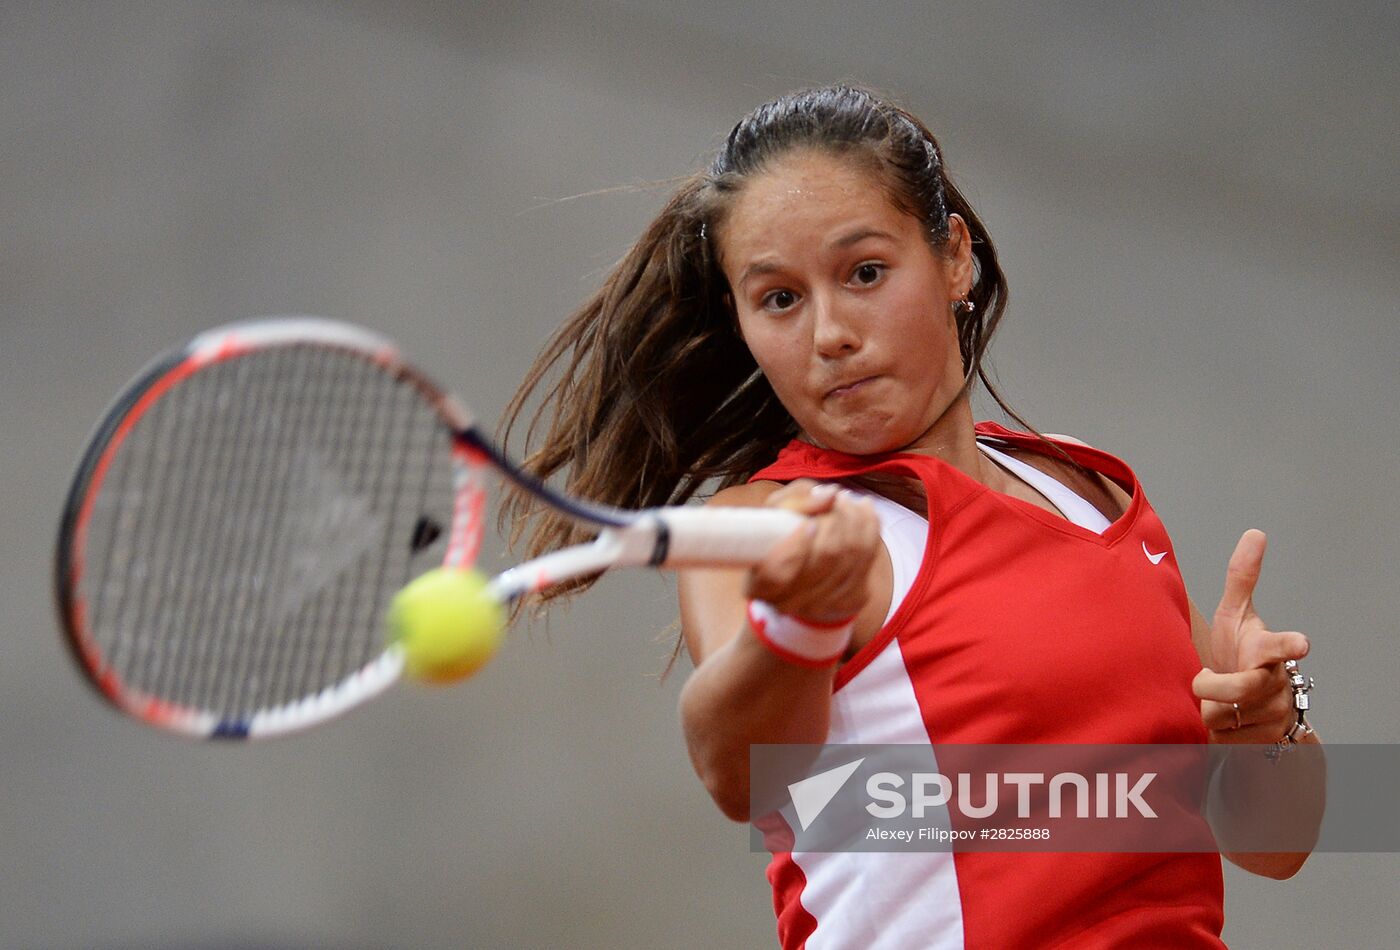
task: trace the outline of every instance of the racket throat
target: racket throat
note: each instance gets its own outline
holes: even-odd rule
[[[659,566],[665,563],[670,546],[671,533],[668,525],[653,513],[647,513],[625,527],[603,529],[592,542],[552,552],[504,571],[491,581],[490,590],[507,606],[522,597],[579,578],[596,574],[615,567]]]

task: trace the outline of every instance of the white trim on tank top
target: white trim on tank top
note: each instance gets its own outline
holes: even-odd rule
[[[922,562],[928,531],[928,521],[916,513],[884,497],[870,494],[881,524],[881,538],[890,556],[892,568],[892,588],[890,605],[883,623],[888,623],[911,588]],[[1044,496],[1071,522],[1101,535],[1111,523],[1097,508],[1053,477],[978,440],[977,445],[984,453]]]

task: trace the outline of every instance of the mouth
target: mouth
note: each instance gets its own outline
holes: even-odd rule
[[[850,382],[841,384],[827,391],[824,398],[828,399],[841,398],[858,392],[879,378],[878,374],[858,378]]]

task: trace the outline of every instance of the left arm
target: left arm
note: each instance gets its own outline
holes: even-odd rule
[[[1307,656],[1309,640],[1300,632],[1268,630],[1251,602],[1265,550],[1265,534],[1254,529],[1244,534],[1229,562],[1224,593],[1212,624],[1188,598],[1193,642],[1203,667],[1192,683],[1211,742],[1267,745],[1279,742],[1296,720],[1293,693],[1282,663]],[[1259,829],[1288,827],[1315,844],[1325,804],[1325,778],[1321,756],[1284,756],[1270,763],[1260,754],[1258,759],[1231,756],[1218,779],[1210,818],[1218,836],[1227,840],[1237,831],[1259,840]],[[1311,851],[1294,852],[1224,852],[1226,858],[1247,871],[1279,880],[1296,875]],[[1098,478],[1123,513],[1131,500],[1129,494],[1109,478]],[[1321,745],[1316,732],[1299,738],[1300,744]],[[1050,435],[1054,439],[1085,444],[1069,436]]]
[[[1211,622],[1191,603],[1192,638],[1204,667],[1192,683],[1212,743],[1271,744],[1280,741],[1297,719],[1292,692],[1283,662],[1305,658],[1310,646],[1302,633],[1270,631],[1254,609],[1252,597],[1264,555],[1265,535],[1255,529],[1244,533],[1228,565],[1224,594]],[[1271,763],[1260,756],[1229,756],[1220,776],[1210,815],[1218,835],[1228,841],[1232,832],[1284,827],[1304,832],[1307,840],[1315,844],[1324,806],[1325,784],[1320,757],[1286,755]],[[1240,868],[1279,880],[1293,876],[1302,866],[1310,851],[1292,852],[1225,852],[1225,856]],[[1300,737],[1300,743],[1320,744],[1316,733]]]

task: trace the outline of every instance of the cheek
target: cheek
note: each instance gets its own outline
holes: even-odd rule
[[[791,362],[794,349],[791,340],[785,338],[780,328],[753,315],[745,316],[741,315],[738,319],[739,333],[754,359],[767,376],[781,375]]]
[[[802,349],[797,343],[772,328],[754,329],[744,334],[745,341],[760,370],[782,404],[793,414],[800,414],[809,394],[806,390],[807,368]]]
[[[751,346],[751,351],[760,370],[773,388],[785,403],[798,394],[802,377],[802,367],[789,356],[785,356],[780,348],[767,348],[756,351]]]
[[[911,317],[901,329],[904,340],[922,340],[927,353],[945,355],[950,351],[956,355],[958,351],[958,339],[956,319],[950,308],[945,308],[930,302],[930,295],[921,294],[908,300],[906,312]]]
[[[955,364],[959,372],[962,372],[963,364],[957,319],[950,309],[949,313],[944,315],[942,324],[944,337],[949,355],[949,364]]]
[[[735,323],[739,337],[760,367],[764,368],[767,346],[761,329],[757,327],[751,319],[740,314],[735,317]]]

